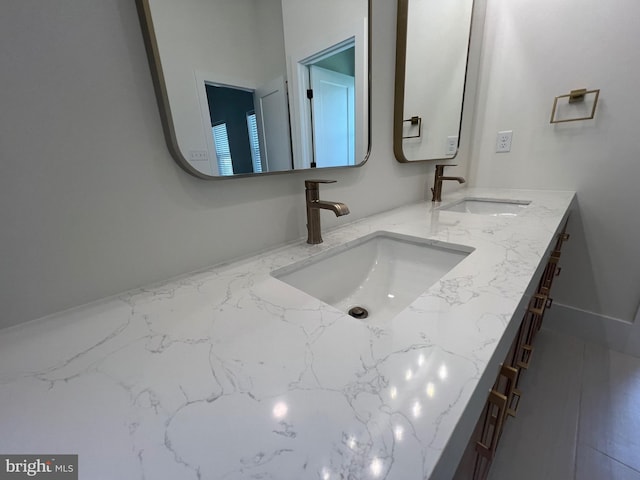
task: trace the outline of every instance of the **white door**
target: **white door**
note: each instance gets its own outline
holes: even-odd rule
[[[263,171],[282,171],[292,169],[292,159],[290,135],[289,116],[284,77],[279,77],[254,91],[254,103],[258,128]]]
[[[324,167],[354,165],[355,149],[355,81],[354,77],[312,65],[310,65],[310,85],[313,92],[312,99],[312,115],[314,154],[314,158],[317,168]]]

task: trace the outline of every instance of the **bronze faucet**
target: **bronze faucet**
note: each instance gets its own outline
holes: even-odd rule
[[[318,244],[324,242],[321,236],[320,209],[332,210],[337,217],[349,214],[349,208],[344,203],[319,200],[319,183],[335,183],[337,180],[305,180],[306,198],[307,226],[308,236],[307,243],[312,244]]]
[[[441,202],[442,188],[442,182],[446,180],[451,180],[458,181],[460,184],[465,183],[465,179],[462,177],[448,177],[444,176],[444,170],[445,166],[458,166],[456,165],[447,165],[441,164],[435,166],[435,173],[434,186],[435,187],[431,188],[432,194],[432,202]]]

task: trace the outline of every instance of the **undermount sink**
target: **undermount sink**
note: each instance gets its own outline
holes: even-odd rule
[[[390,319],[405,308],[474,250],[470,247],[423,239],[381,231],[366,236],[318,255],[272,272],[272,276],[300,290],[357,318],[375,321]]]
[[[497,199],[482,198],[465,198],[456,202],[439,207],[439,210],[495,216],[516,216],[523,212],[531,202],[523,200]]]

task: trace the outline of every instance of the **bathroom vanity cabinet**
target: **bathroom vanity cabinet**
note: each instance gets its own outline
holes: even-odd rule
[[[548,254],[545,266],[535,291],[531,296],[516,335],[506,356],[500,366],[494,383],[489,393],[483,410],[474,429],[464,454],[453,480],[485,480],[488,476],[491,465],[497,451],[503,430],[510,421],[516,421],[518,406],[524,394],[518,386],[521,378],[532,365],[535,341],[536,336],[542,325],[545,313],[552,305],[551,291],[554,280],[562,272],[559,263],[564,243],[570,238],[565,220],[563,228],[557,235],[553,248]]]
[[[451,479],[467,457],[488,465],[499,443],[501,429],[518,420],[518,401],[526,401],[527,391],[520,391],[519,379],[535,366],[535,337],[547,306],[564,237],[559,237],[573,204],[574,192],[466,188],[445,197],[443,204],[471,197],[528,201],[526,208],[503,215],[465,213],[424,202],[408,205],[323,232],[324,243],[310,246],[303,240],[277,249],[0,331],[0,428],[13,433],[0,437],[0,451],[11,453],[77,453],[83,478],[137,478],[171,479],[222,478],[348,478],[400,480]],[[272,276],[272,272],[349,244],[377,232],[463,246],[469,254],[416,297],[409,306],[387,318],[358,319]]]

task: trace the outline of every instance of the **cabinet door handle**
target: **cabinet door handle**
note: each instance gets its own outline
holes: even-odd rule
[[[555,250],[559,253],[562,247],[563,243],[569,240],[570,236],[568,233],[564,232],[560,234],[559,233],[558,238],[555,246]]]
[[[506,409],[505,414],[515,418],[520,396],[521,396],[520,391],[516,388],[519,372],[517,369],[509,366],[503,365],[501,368],[500,375],[507,379],[504,395],[507,397]],[[517,401],[515,400],[517,396]]]
[[[555,273],[555,277],[558,277],[560,275],[562,268],[563,267],[557,267]]]
[[[535,315],[542,315],[544,311],[544,307],[546,303],[548,296],[543,294],[538,293],[533,295],[530,302],[528,310]]]
[[[520,349],[519,357],[517,362],[517,366],[528,370],[530,364],[532,355],[534,348],[532,345],[527,344],[523,344]]]
[[[516,359],[515,366],[521,368],[528,369],[534,348],[533,345],[533,340],[535,336],[537,324],[537,320],[539,316],[527,311],[524,317],[521,326],[517,349],[516,350]]]
[[[491,461],[496,453],[499,438],[501,433],[503,421],[507,403],[507,397],[491,389],[487,402],[489,406],[481,438],[476,444],[476,451],[482,456]]]
[[[512,393],[511,399],[508,400],[506,414],[512,417],[516,417],[517,412],[519,405],[520,399],[523,395],[519,389],[514,389]]]

